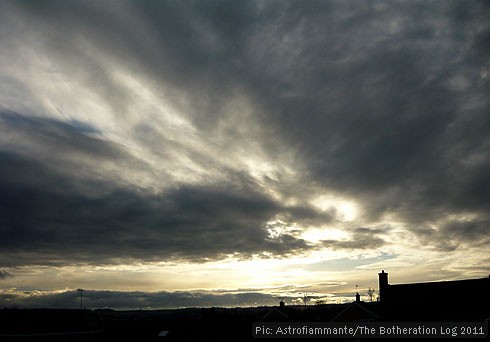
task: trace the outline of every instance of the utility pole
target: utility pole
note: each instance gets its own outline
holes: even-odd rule
[[[86,290],[80,288],[76,290],[80,292],[80,309],[83,309],[83,292]]]

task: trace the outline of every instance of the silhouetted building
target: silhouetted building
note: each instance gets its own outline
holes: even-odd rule
[[[349,304],[339,312],[333,316],[330,320],[332,322],[366,322],[379,321],[380,317],[376,312],[380,309],[378,303],[367,303],[361,300],[360,292],[356,292],[355,297],[355,301]]]
[[[420,283],[391,285],[388,281],[388,274],[383,271],[379,275],[379,287],[382,315],[386,320],[395,321],[482,321],[490,317],[490,303],[489,299],[490,283],[490,278]]]
[[[355,301],[350,304],[344,309],[339,313],[331,319],[331,322],[368,322],[379,321],[380,317],[377,313],[373,312],[377,309],[376,304],[372,303],[367,303],[359,301]]]
[[[379,300],[381,301],[384,291],[387,287],[389,285],[388,280],[388,273],[385,273],[383,269],[382,272],[378,274],[379,276]]]
[[[262,318],[263,321],[277,322],[282,321],[288,321],[288,315],[282,311],[276,308],[273,308],[265,314]]]

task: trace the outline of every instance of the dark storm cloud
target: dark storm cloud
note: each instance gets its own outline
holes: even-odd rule
[[[254,116],[267,133],[260,137],[260,145],[271,160],[279,165],[286,150],[294,155],[294,163],[303,167],[297,181],[286,180],[280,189],[305,197],[311,188],[339,193],[356,200],[363,209],[363,224],[371,226],[388,214],[395,216],[425,243],[447,251],[466,244],[489,243],[485,236],[490,199],[490,159],[487,152],[490,147],[490,61],[489,57],[490,9],[486,2],[427,1],[381,2],[323,1],[251,2],[143,2],[111,3],[50,1],[14,3],[10,6],[32,26],[8,39],[39,30],[45,55],[63,73],[81,78],[84,86],[94,88],[113,108],[122,122],[128,115],[128,105],[136,101],[105,66],[125,68],[156,89],[171,88],[176,96],[170,100],[182,107],[196,129],[211,138],[221,133],[219,122],[234,119],[223,107],[237,89],[255,105]],[[319,225],[333,221],[333,215],[319,213],[305,204],[289,208],[272,199],[244,172],[225,170],[245,186],[239,191],[234,184],[179,185],[158,196],[73,178],[42,160],[19,152],[15,142],[6,144],[0,160],[2,238],[0,242],[3,264],[28,263],[103,262],[118,258],[153,260],[184,258],[199,261],[235,253],[246,255],[265,253],[284,255],[315,247],[287,232],[273,239],[267,234],[266,223],[280,214],[292,222]],[[23,119],[5,113],[2,120],[31,143],[69,156],[76,152],[99,159],[121,160],[129,157],[114,145],[89,136],[98,129],[79,123]],[[351,230],[351,241],[323,241],[333,248],[379,248],[388,242],[381,231]],[[142,125],[133,128],[143,143],[156,150],[164,150]],[[239,141],[237,127],[248,124],[241,122],[225,133],[226,145]],[[205,157],[194,150],[193,159],[199,161]],[[472,216],[464,222],[450,215]],[[169,146],[184,149],[168,137]],[[101,63],[107,56],[112,63]],[[16,93],[25,91],[20,84]],[[450,237],[441,245],[442,236]],[[47,161],[54,157],[46,152]]]
[[[204,186],[180,186],[157,195],[142,192],[137,189],[122,188],[110,180],[95,180],[82,173],[67,172],[66,163],[71,155],[87,158],[114,161],[123,167],[129,158],[119,146],[90,136],[97,129],[75,122],[66,123],[51,119],[30,119],[15,113],[1,113],[0,118],[5,132],[15,132],[25,142],[30,143],[22,155],[0,150],[0,230],[3,237],[0,242],[0,263],[7,266],[26,265],[68,265],[73,263],[104,264],[134,260],[155,261],[183,259],[201,262],[231,255],[247,258],[253,255],[267,255],[284,256],[319,247],[285,231],[271,237],[268,231],[268,222],[278,216],[291,222],[302,222],[307,225],[333,221],[331,214],[319,212],[308,206],[284,206],[261,192],[254,181],[239,173],[233,177],[236,181],[232,187],[226,184],[212,184]],[[44,146],[43,155],[29,156],[28,152],[37,146]],[[65,156],[61,160],[52,154]]]
[[[54,171],[42,163],[5,152],[0,152],[0,218],[2,238],[0,242],[1,264],[12,266],[26,264],[62,264],[80,263],[101,264],[127,260],[159,261],[173,259],[186,259],[198,262],[219,258],[235,253],[243,257],[253,254],[271,253],[277,256],[300,252],[314,247],[303,240],[286,233],[271,237],[265,228],[268,220],[281,213],[288,214],[288,210],[264,195],[249,188],[233,191],[223,185],[183,187],[157,195],[150,195],[117,188],[110,184],[68,177]]]

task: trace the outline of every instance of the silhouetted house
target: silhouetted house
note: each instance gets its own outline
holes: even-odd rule
[[[287,314],[276,308],[273,308],[265,314],[262,318],[262,321],[277,322],[284,321],[288,321],[289,318]]]
[[[383,319],[393,321],[483,321],[490,317],[490,278],[434,282],[391,285],[388,281],[388,274],[383,271],[379,274],[379,286],[381,310]]]
[[[355,301],[350,304],[343,310],[341,312],[331,319],[331,322],[371,322],[380,320],[380,316],[373,311],[375,307],[374,303],[369,304],[359,301]]]
[[[159,332],[157,336],[160,337],[167,337],[169,332],[168,330],[163,330]]]
[[[332,322],[368,322],[377,321],[381,318],[377,313],[373,312],[377,309],[377,303],[366,303],[360,300],[360,294],[357,292],[355,296],[356,300],[348,305],[342,310],[332,318],[329,320]]]

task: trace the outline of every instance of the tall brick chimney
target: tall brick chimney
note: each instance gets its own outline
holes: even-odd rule
[[[384,301],[383,300],[383,295],[385,291],[389,284],[388,281],[388,273],[385,273],[385,272],[383,269],[381,273],[378,273],[379,277],[379,290],[380,302]]]

